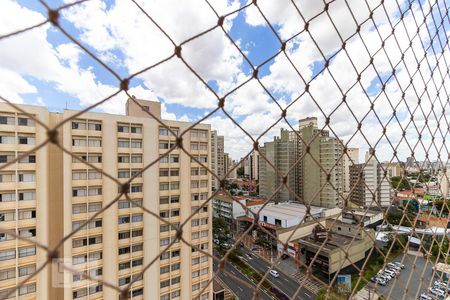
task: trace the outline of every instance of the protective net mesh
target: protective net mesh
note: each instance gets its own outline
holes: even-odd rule
[[[47,10],[47,19],[31,26],[0,36],[0,43],[48,25],[65,36],[114,78],[116,91],[53,126],[1,95],[4,102],[46,130],[47,139],[0,166],[0,170],[5,170],[30,154],[42,151],[49,143],[116,183],[119,191],[118,196],[92,215],[53,247],[3,227],[1,231],[19,240],[31,243],[48,254],[48,260],[0,296],[4,299],[20,295],[19,291],[61,256],[62,245],[72,242],[72,237],[107,210],[115,208],[120,199],[126,199],[147,214],[176,230],[175,238],[158,253],[153,253],[147,264],[124,285],[105,281],[88,273],[80,275],[91,285],[99,282],[104,288],[115,289],[122,299],[129,298],[134,285],[153,264],[176,243],[180,242],[211,258],[215,267],[208,281],[200,287],[199,295],[212,286],[213,280],[220,280],[225,286],[230,278],[242,289],[251,290],[253,298],[306,299],[317,297],[336,299],[351,297],[367,298],[373,293],[394,299],[413,299],[432,288],[435,281],[446,279],[445,274],[432,267],[439,263],[447,263],[449,251],[447,235],[448,213],[448,179],[446,169],[449,157],[448,142],[449,80],[448,61],[449,57],[448,34],[450,24],[448,3],[444,1],[318,1],[284,1],[286,8],[274,12],[266,2],[253,0],[221,15],[214,2],[204,1],[217,23],[178,42],[159,21],[164,18],[154,14],[144,1],[128,1],[128,7],[139,10],[141,18],[165,37],[172,49],[160,60],[124,76],[70,31],[70,20],[63,18],[65,12],[92,1],[78,1],[57,7],[41,0],[40,4]],[[117,174],[110,174],[64,147],[58,134],[62,126],[105,104],[120,93],[124,94],[177,139],[166,152],[126,180],[119,180]],[[280,238],[280,230],[273,230],[260,220],[260,214],[270,203],[265,201],[256,211],[234,200],[251,218],[227,248],[217,244],[215,250],[202,248],[183,233],[183,229],[203,207],[208,206],[219,193],[233,199],[225,179],[256,152],[266,173],[273,173],[271,195],[264,195],[266,199],[278,201],[281,194],[288,193],[290,199],[305,204],[306,214]],[[153,172],[161,159],[177,149],[204,168],[217,183],[217,189],[180,224],[175,224],[130,197],[130,185],[145,172]],[[129,92],[130,83],[139,76],[174,61],[185,66],[198,82],[215,100],[214,108],[182,132],[178,132],[145,108]],[[250,151],[220,177],[182,141],[199,122],[206,123],[216,113],[221,113],[237,127],[242,138],[251,142]],[[184,52],[195,50],[197,41],[212,38],[212,32],[226,38],[248,69],[247,73],[225,89],[219,89],[186,58]],[[250,11],[271,33],[278,44],[278,48],[256,65],[237,37],[230,34],[228,19]],[[258,121],[266,123],[265,131],[255,134],[226,107],[241,89],[257,89],[270,99],[270,113],[277,118]],[[268,147],[263,145],[274,128],[287,127],[296,157],[282,169],[268,154]],[[291,184],[292,180],[299,181],[299,173],[308,178],[307,161],[310,167],[318,170],[320,181],[318,188],[306,196],[306,190]],[[336,207],[344,208],[326,222],[313,214],[314,207],[326,197],[332,197]],[[302,111],[318,117],[322,124],[308,136],[292,120]],[[289,75],[271,82],[261,74],[276,60],[283,61]],[[340,240],[335,230],[343,218],[353,220],[352,234]],[[304,236],[299,240],[295,255],[289,250],[306,224],[315,226],[316,239]],[[279,245],[277,251],[254,245],[253,231]],[[313,153],[314,148],[325,139],[333,142],[328,160]],[[364,163],[358,165],[348,151],[354,146],[369,150]],[[249,246],[262,257],[263,271],[251,263],[258,258],[242,252],[242,244]],[[352,282],[348,288],[342,287],[339,274],[347,274],[348,269],[353,269]],[[374,211],[381,217],[376,228],[368,229],[365,223],[372,217]],[[295,32],[281,31],[280,20],[295,23]],[[394,259],[400,263],[376,279],[376,274]],[[282,270],[286,254],[294,264],[294,272]],[[348,190],[343,185],[344,168],[350,168],[351,177]],[[361,246],[361,236],[367,249],[362,257],[355,259],[355,249]],[[288,101],[280,90],[291,84],[295,92]],[[270,269],[279,270],[285,282],[271,275]],[[434,288],[430,294],[443,292],[442,297],[447,293],[447,284],[443,289]],[[375,168],[375,182],[368,178],[369,168]],[[258,189],[267,191],[262,179],[267,174],[261,174]],[[157,289],[157,283],[145,282],[144,288]],[[77,273],[76,267],[64,265],[65,270]],[[341,139],[342,126],[346,128],[346,141]],[[392,173],[392,165],[400,168],[395,177]],[[164,74],[172,78],[186,74]],[[330,253],[339,253],[339,257],[326,257]],[[381,195],[387,184],[388,195]],[[313,64],[313,72],[304,71]],[[363,203],[354,203],[359,196]],[[245,276],[237,275],[234,267]],[[228,286],[235,293],[236,286]]]

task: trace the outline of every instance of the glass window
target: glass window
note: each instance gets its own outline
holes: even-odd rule
[[[118,147],[121,148],[128,148],[130,147],[130,143],[129,140],[127,140],[119,139],[118,142]]]
[[[36,250],[35,246],[30,246],[32,247],[27,247],[19,248],[19,258],[28,256],[32,256],[36,254]]]
[[[13,136],[2,135],[1,137],[0,135],[0,144],[14,144],[15,142],[15,137]]]
[[[5,125],[15,125],[15,117],[13,116],[0,116],[0,124]]]
[[[142,148],[142,141],[140,140],[132,140],[131,143],[131,148]]]
[[[168,130],[165,128],[159,128],[159,135],[162,136],[167,136],[168,134]]]
[[[119,124],[117,128],[118,132],[127,133],[129,132],[129,127],[130,126],[126,125]]]
[[[131,126],[131,133],[142,133],[142,127],[140,126]]]
[[[132,155],[131,158],[131,163],[142,163],[142,155]]]

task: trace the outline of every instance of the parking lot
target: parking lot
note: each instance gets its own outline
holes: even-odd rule
[[[386,286],[377,285],[377,291],[388,299],[398,300],[405,299],[418,299],[421,293],[426,291],[429,287],[432,275],[433,275],[431,262],[426,263],[426,259],[421,256],[416,257],[415,255],[407,254],[403,261],[405,268],[400,272],[400,276],[391,280]],[[393,261],[401,261],[404,255],[400,255]]]

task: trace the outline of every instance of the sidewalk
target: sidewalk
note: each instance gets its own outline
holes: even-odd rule
[[[352,300],[375,300],[379,298],[379,296],[373,289],[369,289],[366,285],[364,288],[359,291],[356,295],[352,297]]]

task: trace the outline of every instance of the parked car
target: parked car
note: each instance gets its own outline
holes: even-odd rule
[[[385,274],[389,274],[392,278],[396,276],[397,276],[396,272],[393,271],[388,269],[385,269],[383,270]]]
[[[381,278],[376,278],[377,285],[378,284],[384,286],[386,285],[388,281],[385,280]]]
[[[386,270],[394,272],[396,276],[399,276],[400,274],[400,270],[395,269],[390,267],[386,268]]]
[[[406,268],[405,267],[404,264],[403,264],[399,262],[391,262],[394,264],[398,266],[402,269]]]
[[[388,282],[392,279],[390,276],[384,275],[379,275],[378,278],[383,280],[387,283]]]
[[[394,277],[389,274],[385,272],[383,271],[385,270],[381,270],[377,273],[378,277],[384,276],[384,277],[388,279],[386,280],[390,280]]]
[[[444,297],[446,293],[442,290],[437,288],[429,288],[430,293],[438,297]]]
[[[279,278],[279,273],[275,270],[271,269],[269,272],[272,276],[277,278],[278,276]]]
[[[389,263],[387,264],[387,268],[400,272],[401,271],[401,267],[396,265],[397,264]]]
[[[422,293],[419,297],[419,300],[433,300],[433,298],[427,294],[426,293]]]
[[[387,281],[389,281],[393,279],[393,275],[392,277],[391,275],[387,273],[383,273],[381,276],[385,278],[386,278]]]

